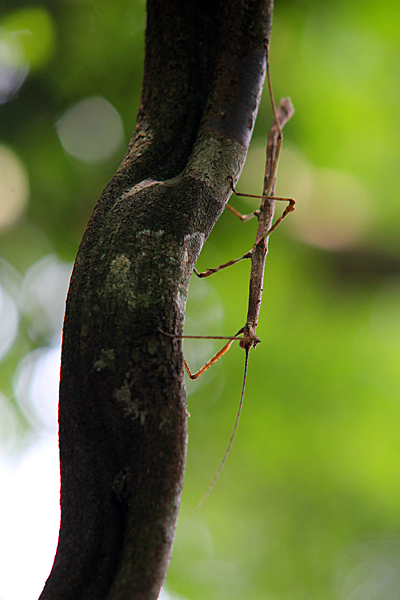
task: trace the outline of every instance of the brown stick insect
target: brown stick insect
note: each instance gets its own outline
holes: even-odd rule
[[[245,350],[245,360],[243,381],[239,406],[233,432],[223,459],[207,491],[198,507],[203,503],[213,487],[225,463],[235,436],[242,408],[247,374],[248,360],[250,349],[257,346],[261,341],[256,334],[256,330],[261,305],[265,265],[268,249],[268,240],[270,235],[288,214],[294,210],[295,200],[287,198],[275,197],[275,190],[277,167],[283,139],[282,129],[294,112],[290,98],[282,98],[276,108],[273,95],[267,53],[267,78],[273,113],[273,121],[268,136],[266,155],[266,163],[263,192],[261,196],[236,192],[233,179],[231,178],[233,193],[238,196],[262,199],[260,207],[247,215],[243,215],[229,205],[226,207],[244,222],[255,216],[258,220],[258,226],[254,245],[250,250],[240,257],[214,268],[201,272],[194,269],[194,273],[200,278],[205,278],[244,259],[251,259],[251,265],[247,319],[245,324],[233,337],[213,336],[178,336],[183,338],[224,339],[229,341],[203,366],[193,374],[186,361],[184,360],[185,369],[192,380],[196,379],[201,375],[229,350],[235,340],[239,340],[239,346]],[[288,202],[287,206],[280,217],[273,223],[275,200]],[[177,336],[161,332],[172,337]]]

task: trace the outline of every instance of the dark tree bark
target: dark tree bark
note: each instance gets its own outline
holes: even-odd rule
[[[187,436],[187,421],[181,341],[161,335],[158,328],[181,335],[189,280],[200,250],[231,194],[230,176],[237,180],[245,159],[261,95],[266,65],[266,48],[271,26],[272,0],[149,0],[143,85],[137,125],[123,163],[97,203],[78,252],[71,281],[64,324],[59,415],[62,515],[58,549],[53,567],[40,600],[156,600],[168,569],[183,482]]]

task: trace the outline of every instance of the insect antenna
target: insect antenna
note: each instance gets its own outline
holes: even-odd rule
[[[245,361],[243,381],[240,400],[239,406],[234,427],[228,446],[223,458],[217,471],[212,481],[204,495],[199,503],[196,508],[198,511],[210,493],[214,486],[223,468],[228,456],[234,440],[238,425],[242,409],[243,404],[245,387],[247,376],[248,360],[250,348],[245,348]]]

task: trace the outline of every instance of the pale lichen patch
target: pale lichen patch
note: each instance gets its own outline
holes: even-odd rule
[[[185,309],[186,303],[186,295],[183,295],[178,289],[176,296],[176,302],[178,309],[179,313],[183,313]]]
[[[162,230],[155,231],[147,230],[148,229],[140,231],[136,234],[137,239],[138,238],[141,236],[152,237],[160,237],[166,233]]]
[[[131,390],[129,385],[126,381],[122,387],[114,391],[113,395],[115,399],[122,407],[123,412],[124,416],[129,417],[134,420],[139,418],[142,425],[145,418],[140,412],[137,398],[132,399]]]
[[[122,254],[122,255],[117,256],[114,260],[111,261],[110,266],[110,273],[115,274],[121,274],[126,273],[129,269],[131,264],[130,260],[127,256]]]
[[[193,153],[192,153],[185,170],[185,174],[205,184],[212,192],[217,199],[220,198],[224,204],[231,190],[231,184],[228,178],[232,176],[236,182],[245,160],[246,148],[232,138],[228,136],[223,137],[210,131],[205,131],[196,142]]]
[[[184,240],[184,248],[183,259],[186,264],[189,259],[188,247],[189,249],[190,247],[191,253],[198,255],[200,251],[204,244],[205,238],[205,234],[202,232],[194,232],[193,234],[189,234],[185,235]]]
[[[102,349],[100,353],[99,359],[95,361],[93,368],[97,371],[101,371],[109,367],[114,367],[115,353],[114,349]]]
[[[127,303],[130,307],[134,308],[136,305],[133,287],[134,289],[134,280],[132,272],[130,259],[126,255],[122,254],[117,256],[111,261],[104,291],[110,293],[116,294]]]
[[[131,391],[129,386],[127,382],[125,382],[122,387],[116,390],[115,389],[114,395],[115,399],[126,404],[130,403],[131,401]]]

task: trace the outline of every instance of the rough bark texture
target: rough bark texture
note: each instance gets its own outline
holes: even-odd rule
[[[271,27],[272,0],[149,0],[145,64],[141,104],[136,128],[123,163],[97,203],[78,253],[71,281],[64,324],[59,417],[62,515],[58,549],[52,570],[40,600],[156,600],[167,572],[182,489],[187,438],[187,422],[181,342],[162,335],[158,329],[182,334],[187,291],[192,269],[204,242],[224,208],[230,194],[230,174],[236,181],[243,165],[258,108],[265,73],[266,43]]]

